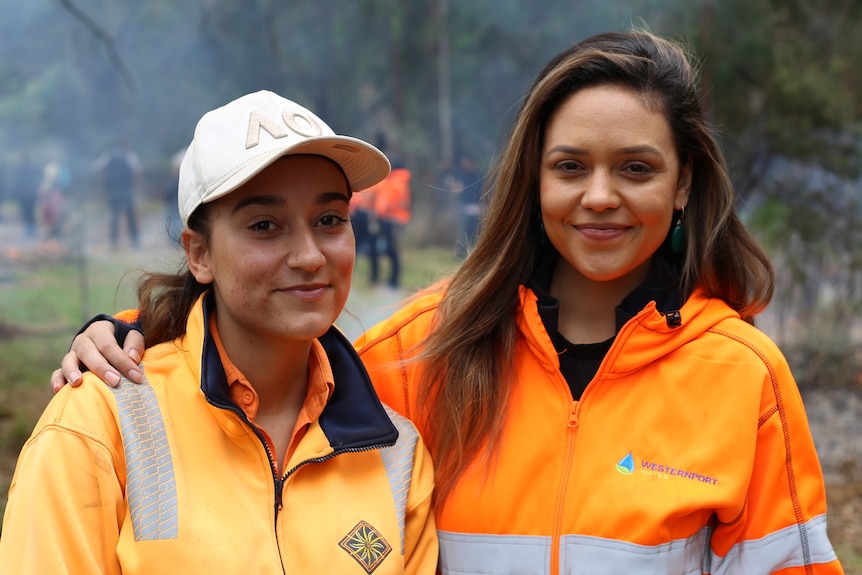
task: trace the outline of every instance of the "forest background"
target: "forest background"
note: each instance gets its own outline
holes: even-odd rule
[[[767,246],[779,272],[776,298],[759,322],[787,354],[808,405],[831,406],[823,418],[835,422],[856,404],[862,390],[859,311],[862,303],[862,115],[862,0],[290,0],[147,0],[0,0],[0,225],[16,217],[8,195],[9,176],[24,153],[41,163],[58,162],[71,170],[66,229],[88,227],[87,211],[104,202],[91,167],[100,153],[126,140],[144,166],[140,197],[143,213],[157,211],[173,181],[171,158],[188,144],[195,122],[206,111],[252,90],[272,89],[311,108],[336,130],[378,143],[413,172],[413,221],[403,230],[406,255],[421,259],[427,250],[449,255],[458,239],[457,199],[445,189],[444,177],[460,155],[471,155],[484,171],[491,165],[533,76],[552,55],[595,32],[643,27],[688,44],[698,63],[704,103],[726,154],[746,223]],[[817,441],[838,453],[823,464],[836,494],[848,494],[830,505],[830,525],[845,557],[862,572],[862,437],[845,431]],[[64,253],[80,264],[83,248],[59,244],[24,261],[10,234],[0,236],[0,288],[43,264],[62,266]],[[20,387],[0,396],[0,448],[12,461],[34,422],[29,411],[25,420],[11,398],[20,398]],[[42,305],[22,306],[6,295],[0,303],[0,343],[27,333]],[[43,391],[62,348],[51,347],[36,369],[26,372]],[[77,322],[106,309],[85,296],[60,341],[66,346]],[[21,378],[20,366],[0,349],[0,390]],[[118,276],[96,276],[89,281],[117,282],[121,268],[105,267]],[[2,439],[3,420],[15,422],[12,439]],[[9,464],[0,467],[0,491],[7,488]],[[429,276],[422,276],[406,287],[418,288]],[[440,267],[455,265],[454,258],[441,258]]]

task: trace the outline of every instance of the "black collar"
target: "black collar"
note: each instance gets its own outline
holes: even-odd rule
[[[678,289],[660,273],[657,266],[652,266],[643,283],[625,297],[616,308],[616,333],[620,330],[625,323],[635,316],[651,301],[655,301],[658,310],[667,317],[669,323],[678,321],[681,299]],[[537,266],[527,286],[537,294],[538,311],[547,332],[554,342],[557,351],[564,351],[572,346],[558,334],[559,300],[549,294],[552,275],[560,256],[555,250],[551,251]]]

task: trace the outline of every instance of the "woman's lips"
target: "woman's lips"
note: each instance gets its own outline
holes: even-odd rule
[[[588,239],[596,241],[608,241],[618,238],[626,233],[629,228],[628,226],[609,224],[583,224],[573,226],[578,232]]]
[[[308,285],[297,285],[282,289],[281,291],[303,301],[312,302],[320,300],[325,294],[328,288],[328,286],[324,284],[310,284]]]

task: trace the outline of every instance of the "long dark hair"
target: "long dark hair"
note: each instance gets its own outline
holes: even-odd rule
[[[545,129],[552,114],[574,93],[588,86],[609,85],[625,87],[643,98],[646,105],[665,114],[675,138],[681,163],[692,162],[691,192],[685,214],[688,247],[681,258],[663,247],[654,258],[674,270],[680,293],[687,298],[695,288],[722,299],[749,321],[769,303],[773,290],[773,270],[764,250],[743,226],[734,208],[734,192],[722,153],[704,119],[698,95],[696,73],[683,46],[644,31],[626,33],[605,33],[586,39],[555,56],[537,76],[523,102],[507,143],[489,179],[490,195],[487,213],[474,249],[448,283],[436,320],[436,327],[423,344],[421,380],[423,411],[429,423],[425,437],[435,458],[437,470],[437,499],[442,502],[451,490],[465,466],[499,437],[513,376],[518,287],[528,280],[545,249],[538,211],[540,158]]]
[[[209,289],[211,285],[199,283],[189,270],[184,260],[176,274],[148,272],[141,277],[137,287],[137,296],[143,333],[146,334],[147,347],[173,340],[185,334],[188,316],[195,303],[202,294]],[[210,204],[201,204],[189,217],[187,227],[193,231],[200,233],[208,243],[210,238],[209,209]]]

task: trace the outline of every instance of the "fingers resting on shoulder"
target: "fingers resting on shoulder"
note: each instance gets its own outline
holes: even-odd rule
[[[115,342],[114,327],[109,321],[99,321],[93,323],[84,331],[75,337],[69,351],[61,360],[61,367],[51,374],[51,384],[55,393],[67,383],[74,387],[82,382],[82,370],[89,370],[110,386],[114,387],[119,383],[121,375],[136,383],[140,383],[143,378],[138,363],[144,352],[144,337],[139,331],[129,331],[122,348]]]

